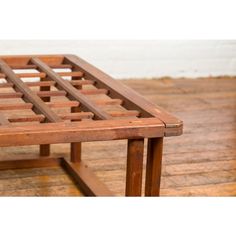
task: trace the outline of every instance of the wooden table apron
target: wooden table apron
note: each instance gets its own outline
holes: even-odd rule
[[[73,177],[81,191],[88,196],[112,196],[113,194],[93,173],[84,162],[81,155],[81,143],[91,141],[101,141],[127,139],[127,163],[125,196],[142,196],[142,182],[144,147],[144,138],[148,139],[146,172],[145,181],[145,196],[160,196],[161,169],[163,142],[164,136],[176,136],[182,134],[183,123],[163,109],[148,101],[130,88],[115,80],[111,77],[75,55],[23,55],[21,56],[0,56],[0,78],[4,80],[0,85],[0,147],[31,145],[40,145],[40,154],[43,158],[31,160],[7,161],[0,162],[0,169],[45,167],[50,166],[61,166]],[[50,144],[56,143],[71,143],[70,161],[64,158],[50,158]],[[59,113],[56,108],[69,108],[69,112]],[[55,96],[61,96],[65,101],[54,101]],[[34,114],[25,115],[22,110],[28,110]],[[11,89],[11,92],[1,92],[1,89]],[[26,78],[35,78],[40,80],[28,81]],[[13,115],[8,113],[13,110],[19,111]],[[5,99],[12,99],[13,101],[5,103]],[[18,71],[23,69],[24,73]],[[88,85],[90,89],[84,88]],[[59,73],[56,69],[60,69]]]

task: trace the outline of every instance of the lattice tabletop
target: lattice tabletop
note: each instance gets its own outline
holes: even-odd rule
[[[0,56],[0,146],[41,145],[40,150],[41,156],[50,156],[50,144],[59,143],[71,143],[71,159],[74,163],[79,162],[81,167],[82,165],[80,154],[81,142],[126,139],[139,141],[148,138],[153,141],[153,138],[162,138],[166,136],[180,135],[182,132],[182,122],[161,108],[148,101],[137,93],[80,58],[74,55],[34,55],[30,56]],[[140,188],[135,190],[127,188],[126,195],[132,195],[140,191]],[[71,167],[73,163],[61,160],[59,161],[65,163]],[[46,162],[38,159],[38,164]],[[14,167],[14,163],[6,165],[4,165]],[[128,151],[130,146],[132,151],[132,143],[128,146]],[[29,165],[22,162],[23,167]],[[134,142],[135,149],[138,145]]]

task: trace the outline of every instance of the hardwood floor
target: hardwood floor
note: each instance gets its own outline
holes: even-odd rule
[[[236,196],[236,78],[206,78],[194,80],[190,79],[180,79],[174,80],[168,79],[152,80],[123,80],[123,82],[142,94],[155,103],[171,112],[184,121],[184,134],[179,137],[166,138],[164,142],[164,153],[162,174],[161,191],[161,196]],[[0,171],[0,195],[9,196],[78,196],[82,195],[62,169],[56,168],[48,168],[40,169],[31,169]],[[126,141],[112,141],[109,142],[83,143],[83,158],[88,164],[116,195],[124,195],[126,155]],[[1,160],[7,159],[10,154],[12,159],[20,159],[26,152],[29,159],[39,151],[37,146],[10,148],[1,148],[0,156]],[[69,145],[52,145],[53,155],[68,156]]]

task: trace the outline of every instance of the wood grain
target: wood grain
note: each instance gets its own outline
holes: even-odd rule
[[[166,138],[164,142],[162,175],[161,196],[236,196],[236,125],[236,82],[235,78],[223,78],[191,79],[183,79],[173,80],[169,79],[151,80],[123,80],[122,82],[131,87],[155,103],[162,106],[185,121],[185,134],[177,138]],[[76,196],[81,195],[71,180],[61,170],[53,168],[43,168],[44,170],[35,169],[4,171],[0,172],[0,194],[7,196]],[[94,171],[99,178],[118,196],[123,196],[125,192],[124,188],[126,167],[126,141],[116,141],[87,143],[83,143],[83,158]],[[1,148],[0,154],[1,160],[21,158],[23,154],[37,155],[38,151],[36,146],[30,147]],[[52,145],[52,154],[65,156],[69,154],[70,145]],[[147,144],[145,143],[145,154]]]

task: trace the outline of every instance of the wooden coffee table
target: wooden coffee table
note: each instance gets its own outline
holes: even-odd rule
[[[20,56],[0,56],[0,114],[0,147],[31,145],[40,145],[40,158],[30,160],[0,161],[0,170],[22,168],[29,168],[55,166],[60,166],[66,170],[68,174],[72,176],[78,185],[79,189],[87,196],[113,196],[112,192],[95,176],[81,158],[81,143],[84,142],[128,139],[126,182],[125,196],[141,196],[142,186],[144,139],[148,139],[145,190],[145,196],[159,196],[160,186],[163,137],[182,135],[183,122],[161,108],[148,101],[137,93],[80,58],[74,55],[24,55]],[[63,158],[50,158],[50,145],[58,143],[71,143],[70,160]]]

